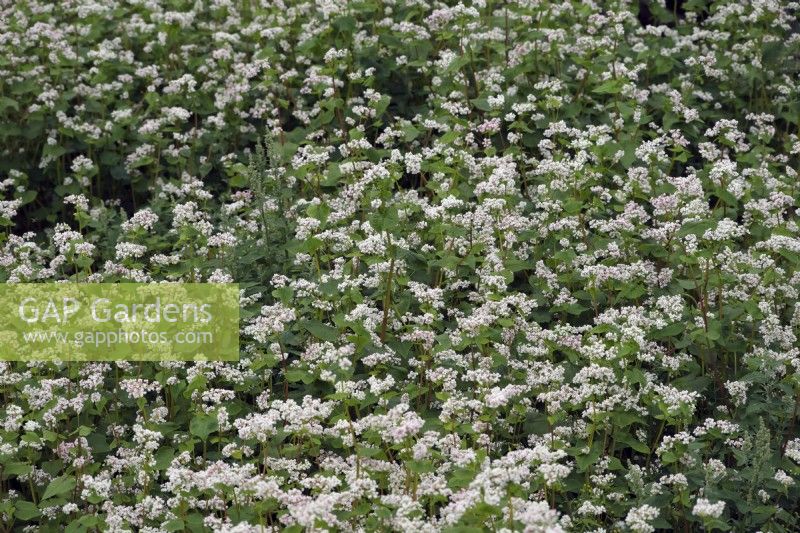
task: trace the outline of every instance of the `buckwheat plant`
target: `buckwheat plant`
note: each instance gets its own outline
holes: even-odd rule
[[[241,289],[241,356],[239,362],[90,363],[0,362],[0,532],[360,531],[796,531],[800,526],[800,175],[800,3],[780,0],[711,1],[341,0],[27,1],[0,4],[0,282],[238,282]]]

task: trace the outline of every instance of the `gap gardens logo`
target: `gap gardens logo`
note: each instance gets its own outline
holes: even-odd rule
[[[162,283],[156,284],[135,283],[101,284],[50,283],[46,284],[6,284],[0,296],[0,320],[3,325],[0,335],[0,360],[220,360],[225,361],[238,360],[239,352],[238,326],[239,318],[238,285],[205,283],[185,284]]]

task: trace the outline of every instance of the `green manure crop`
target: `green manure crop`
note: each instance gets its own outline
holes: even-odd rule
[[[241,359],[233,362],[0,362],[0,532],[523,531],[527,532],[798,531],[800,501],[800,184],[800,3],[776,0],[718,1],[374,0],[28,1],[0,5],[0,280],[8,284],[43,282],[110,283],[128,282],[239,283]]]

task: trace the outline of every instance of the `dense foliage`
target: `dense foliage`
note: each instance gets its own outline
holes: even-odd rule
[[[680,530],[790,531],[800,529],[800,339],[800,179],[800,38],[797,2],[754,0],[742,2],[623,2],[319,0],[268,1],[32,0],[0,4],[0,281],[235,281],[242,285],[242,354],[240,363],[0,363],[0,514],[3,531],[312,531],[629,531]]]

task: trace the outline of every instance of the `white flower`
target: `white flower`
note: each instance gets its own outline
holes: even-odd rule
[[[650,505],[645,504],[641,506],[630,509],[625,519],[625,523],[630,529],[636,533],[651,533],[656,530],[650,523],[658,517],[659,513],[658,509]]]
[[[783,470],[778,470],[773,478],[785,487],[788,487],[795,484],[795,480]]]
[[[719,501],[715,503],[711,503],[707,498],[698,498],[692,510],[692,514],[701,518],[719,518],[723,513],[725,506],[725,501]]]

